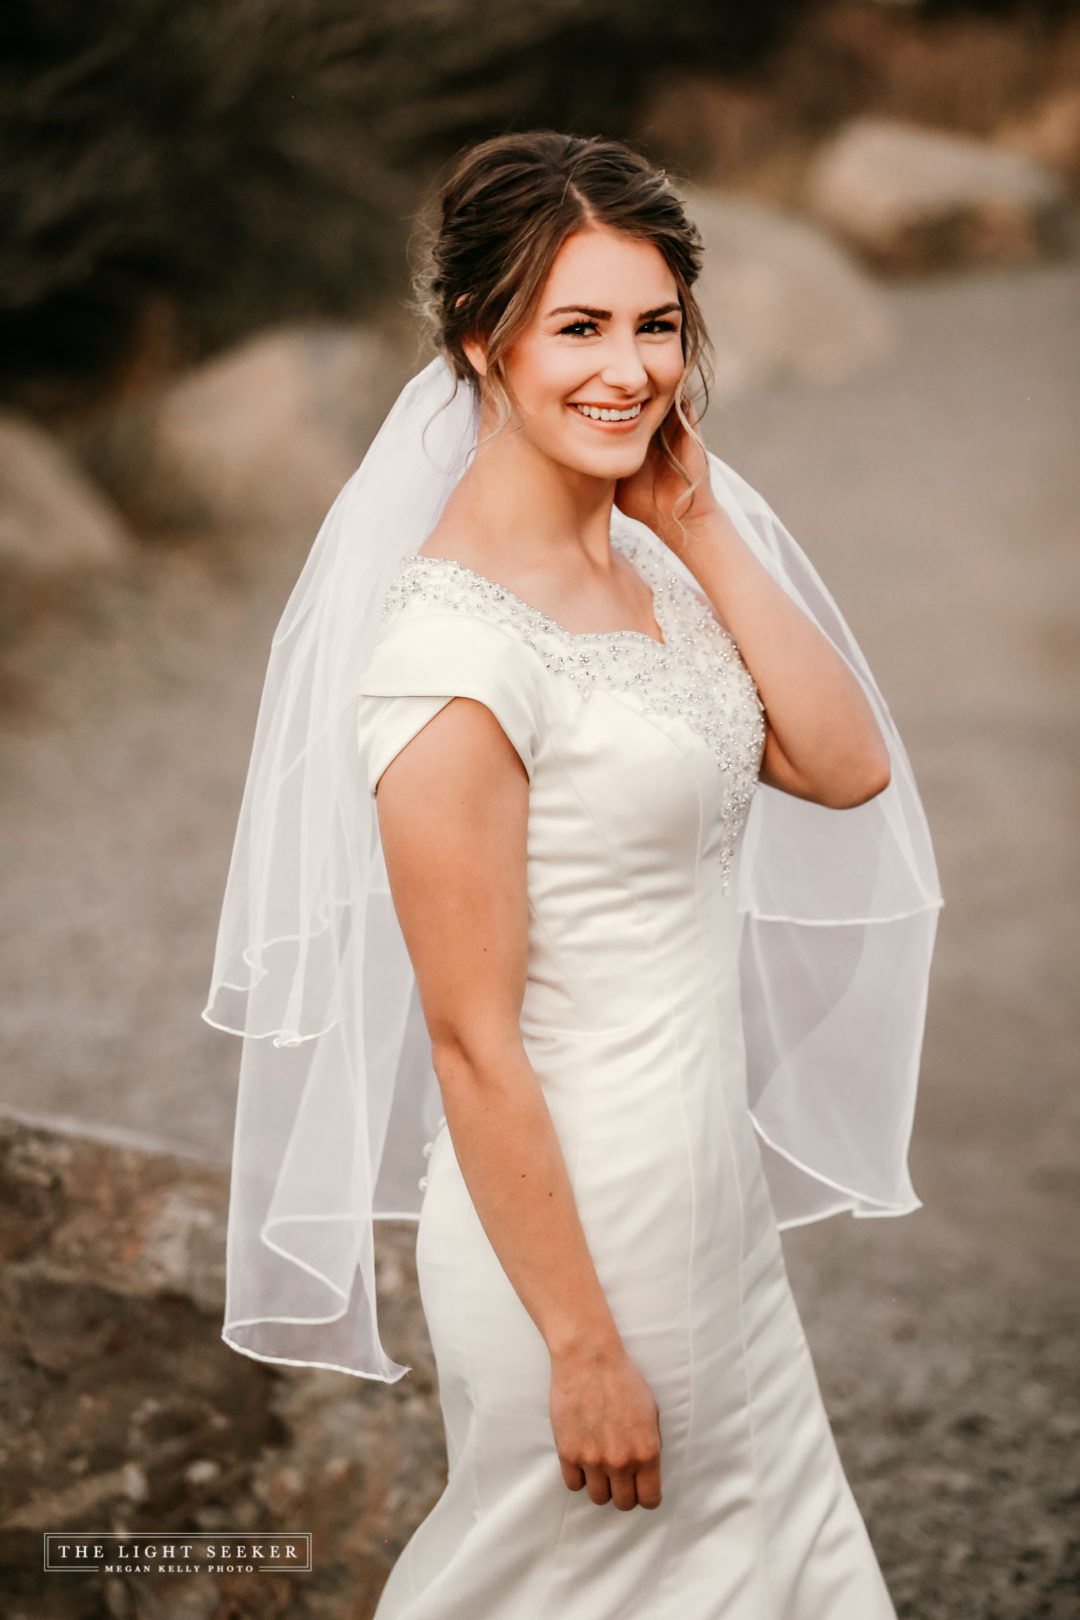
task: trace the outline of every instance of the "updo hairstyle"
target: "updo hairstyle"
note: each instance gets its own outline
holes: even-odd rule
[[[591,227],[606,227],[655,245],[673,275],[682,311],[683,384],[676,395],[676,409],[682,419],[690,377],[697,376],[703,409],[707,396],[710,346],[702,315],[692,291],[702,264],[703,242],[666,174],[621,142],[542,131],[499,136],[464,150],[440,192],[438,214],[417,283],[417,302],[454,374],[480,391],[480,380],[463,350],[466,340],[486,341],[487,370],[483,389],[497,398],[504,421],[511,412],[500,361],[530,319],[560,248],[569,235]]]

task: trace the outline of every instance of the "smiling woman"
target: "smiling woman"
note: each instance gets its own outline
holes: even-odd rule
[[[441,521],[421,549],[424,555],[453,557],[482,573],[491,572],[570,628],[608,628],[652,619],[647,595],[627,568],[619,566],[608,544],[611,486],[641,468],[652,438],[660,433],[686,376],[682,310],[673,273],[654,245],[606,227],[596,226],[571,234],[559,248],[531,319],[498,352],[479,334],[462,338],[461,348],[475,378],[492,381],[486,397],[484,454],[452,495]],[[505,546],[506,490],[513,489],[517,544]],[[513,418],[503,416],[503,400],[513,400]]]
[[[759,495],[703,449],[689,389],[707,344],[692,291],[701,245],[667,179],[618,143],[542,133],[493,141],[466,153],[446,186],[429,287],[441,358],[408,388],[331,516],[278,634],[234,870],[240,926],[224,925],[215,979],[225,993],[249,983],[246,1032],[314,1056],[294,1069],[247,1041],[234,1175],[226,1336],[249,1353],[399,1377],[375,1329],[370,1238],[372,1215],[419,1214],[417,1265],[446,1426],[449,1483],[392,1572],[376,1614],[386,1620],[890,1620],[894,1612],[833,1442],[784,1267],[778,1229],[839,1211],[895,1215],[917,1206],[905,1168],[937,886],[924,822],[903,749],[857,646],[807,561]]]
[[[739,1031],[732,859],[759,770],[821,799],[834,756],[850,803],[877,793],[888,781],[887,750],[855,676],[746,549],[700,485],[706,465],[688,413],[687,372],[703,358],[704,333],[692,294],[697,239],[662,178],[621,148],[549,138],[496,142],[468,156],[447,189],[441,245],[443,303],[455,317],[443,340],[479,392],[480,448],[437,524],[388,597],[389,627],[363,685],[361,729],[395,907],[417,978],[448,1125],[437,1133],[417,1240],[421,1286],[437,1361],[452,1469],[447,1492],[394,1571],[377,1613],[390,1616],[662,1615],[730,1620],[875,1620],[891,1608],[833,1449],[789,1292],[747,1106]],[[654,683],[689,658],[681,722],[658,724]],[[585,712],[564,673],[580,650],[585,637],[604,689]],[[675,592],[663,545],[719,587],[712,599]],[[649,522],[660,550],[613,537],[613,504]],[[483,199],[489,251],[468,256],[456,239]],[[644,1529],[598,1511],[604,1503],[657,1510]],[[719,776],[695,713],[704,703],[725,764]],[[479,274],[483,262],[502,265],[502,310]],[[528,241],[530,287],[509,281]],[[408,709],[424,691],[438,697],[438,714]],[[499,203],[515,170],[516,214]]]
[[[590,424],[586,436],[562,441],[560,462],[594,476],[621,476],[638,468],[652,434],[660,430],[684,379],[683,320],[674,277],[656,247],[609,228],[595,226],[571,235],[558,252],[543,292],[539,314],[504,352],[501,376],[518,407],[523,431],[573,428],[565,412]],[[572,289],[618,289],[617,308],[598,308],[585,301],[558,303]],[[483,339],[472,337],[462,346],[478,378],[488,375],[488,359]],[[631,299],[659,300],[647,309]],[[626,441],[617,448],[603,443],[608,438]],[[551,441],[547,453],[557,453],[558,443]]]

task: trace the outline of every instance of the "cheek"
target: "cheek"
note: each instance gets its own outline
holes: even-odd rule
[[[684,375],[685,365],[680,345],[674,345],[671,350],[659,355],[654,365],[650,368],[654,384],[658,391],[673,397]]]
[[[512,392],[528,415],[560,401],[573,387],[580,369],[576,356],[566,351],[541,344],[533,346],[527,342],[520,342],[507,357],[505,375]]]
[[[554,413],[564,409],[567,400],[579,392],[593,374],[593,368],[585,358],[570,351],[560,351],[548,357],[543,370],[542,392],[538,394],[538,402]]]

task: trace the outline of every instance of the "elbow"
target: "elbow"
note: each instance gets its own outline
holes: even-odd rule
[[[462,1083],[484,1066],[479,1042],[466,1030],[455,1024],[448,1024],[430,1030],[432,1063],[441,1088]]]
[[[485,1022],[476,1024],[457,1019],[439,1021],[430,1031],[432,1064],[441,1089],[459,1091],[484,1083],[490,1078],[504,1075],[521,1046],[519,1028],[492,1027]]]
[[[829,808],[840,809],[851,809],[867,803],[885,791],[891,780],[891,768],[887,753],[883,752],[846,773],[821,801]]]

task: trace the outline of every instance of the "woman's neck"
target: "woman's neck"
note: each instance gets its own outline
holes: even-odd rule
[[[573,572],[583,567],[603,572],[611,563],[609,536],[615,483],[575,471],[543,454],[511,423],[492,433],[492,423],[481,423],[480,444],[475,460],[453,492],[430,548],[440,552],[446,542],[460,559],[484,572],[520,576]]]

